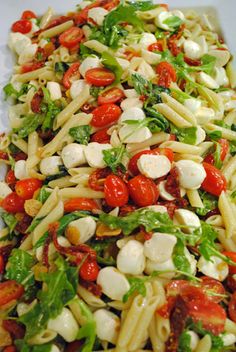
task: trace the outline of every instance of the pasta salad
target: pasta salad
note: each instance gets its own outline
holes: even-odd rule
[[[81,2],[74,11],[58,16],[50,7],[42,17],[29,10],[24,11],[20,19],[11,25],[8,44],[16,59],[12,76],[3,90],[9,103],[9,121],[11,130],[0,134],[0,166],[6,169],[5,179],[0,182],[0,210],[4,225],[0,232],[0,348],[4,352],[74,352],[110,351],[117,352],[219,352],[236,351],[236,78],[229,49],[215,29],[207,14],[169,9],[168,4],[154,4],[150,1],[95,0]]]

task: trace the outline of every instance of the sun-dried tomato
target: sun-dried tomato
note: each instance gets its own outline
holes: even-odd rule
[[[32,216],[31,218],[28,214],[24,213],[21,218],[18,222],[15,228],[19,233],[24,234],[25,234],[27,229],[30,225],[32,221]]]
[[[24,338],[25,333],[25,329],[22,325],[18,323],[14,320],[10,319],[4,319],[2,323],[3,328],[11,335],[12,339],[20,339]]]
[[[176,167],[175,167],[171,169],[170,173],[167,178],[166,180],[165,187],[166,191],[172,195],[172,196],[176,198],[180,198],[181,197],[180,190],[179,175],[178,171]]]

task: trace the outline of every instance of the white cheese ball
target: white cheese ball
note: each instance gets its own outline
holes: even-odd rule
[[[177,167],[179,175],[180,186],[187,189],[199,189],[206,176],[206,173],[204,168],[202,165],[191,160],[180,160],[175,163],[176,168]]]
[[[106,267],[102,269],[99,272],[97,279],[97,284],[101,286],[102,290],[103,293],[111,299],[114,300],[118,300],[122,301],[123,297],[128,291],[130,289],[130,285],[125,275],[120,272],[114,267]]]
[[[70,222],[66,229],[66,232],[67,234],[72,233],[77,235],[78,241],[80,243],[84,243],[88,241],[95,233],[96,229],[96,222],[92,217],[88,216],[87,217],[81,218]]]
[[[154,70],[151,65],[149,65],[144,59],[139,66],[138,71],[137,69],[137,73],[144,77],[144,78],[148,80],[152,80],[155,76],[156,78],[156,74]]]
[[[50,176],[59,173],[59,166],[62,165],[63,165],[61,158],[62,157],[56,156],[45,157],[40,163],[40,167],[39,165],[40,171],[41,173],[46,176]]]
[[[129,98],[125,99],[121,102],[120,106],[123,111],[133,108],[133,107],[142,108],[143,104],[143,102],[137,97],[133,98]]]
[[[165,30],[169,30],[170,28],[167,23],[166,25],[164,22],[169,18],[173,16],[172,15],[171,12],[169,12],[163,9],[163,11],[157,15],[155,19],[155,23],[157,27]]]
[[[172,278],[175,276],[175,271],[176,269],[173,262],[172,258],[170,259],[161,263],[155,261],[155,262],[148,259],[147,259],[146,263],[145,272],[146,274],[150,275],[155,271],[163,271],[163,273],[160,273],[159,277],[171,279]],[[165,271],[167,272],[164,272]]]
[[[120,140],[124,143],[139,143],[143,142],[148,139],[152,137],[152,134],[148,127],[144,127],[137,129],[137,127],[133,125],[126,125],[122,127],[121,127],[119,131],[119,136]]]
[[[102,168],[106,167],[106,164],[103,159],[104,156],[103,153],[104,150],[108,150],[112,148],[113,147],[109,144],[100,144],[96,142],[92,142],[87,145],[84,150],[86,160],[89,165],[90,166],[96,168]]]
[[[84,78],[86,73],[89,69],[101,67],[100,59],[98,57],[94,55],[95,56],[90,56],[85,59],[81,64],[79,68],[79,71]]]
[[[154,43],[156,43],[157,40],[154,34],[145,32],[143,33],[142,33],[139,43],[141,46],[141,47],[146,49],[150,45]]]
[[[80,80],[76,80],[72,82],[70,89],[70,95],[72,99],[73,100],[82,94],[83,94],[84,89],[91,86],[84,80],[82,79]]]
[[[177,240],[175,236],[165,233],[154,233],[151,238],[144,243],[144,253],[146,257],[152,261],[159,263],[161,263],[165,262],[171,258],[175,244],[176,244]]]
[[[86,163],[86,159],[84,153],[85,147],[86,146],[75,143],[70,143],[72,144],[69,144],[63,148],[61,153],[61,157],[66,168],[73,168],[79,166],[80,166]]]
[[[200,220],[197,215],[193,212],[189,210],[185,209],[177,209],[174,214],[174,222],[180,225],[188,226],[192,226],[189,228],[183,228],[182,231],[189,233],[191,233],[198,228],[202,227],[201,226]]]
[[[54,101],[60,99],[62,97],[61,88],[60,84],[56,82],[47,82],[47,88],[49,91],[51,100]]]
[[[138,241],[134,240],[130,240],[119,252],[117,258],[117,267],[122,273],[134,275],[138,275],[142,274],[145,267],[145,262],[144,249],[143,244],[142,244]]]
[[[203,256],[201,256],[197,264],[198,270],[204,274],[205,275],[220,281],[224,281],[228,275],[229,271],[228,264],[224,262],[221,258],[215,256],[211,256],[211,261],[206,260]]]
[[[234,344],[235,342],[236,344],[236,335],[232,333],[223,333],[225,334],[221,334],[220,336],[222,339],[225,347],[226,346],[230,346]]]
[[[93,316],[96,323],[96,333],[98,337],[100,340],[109,342],[113,344],[115,344],[116,343],[119,332],[120,324],[120,320],[118,316],[117,316],[113,313],[105,309],[98,309],[98,310],[94,312]]]
[[[77,322],[69,309],[64,307],[59,315],[55,318],[48,321],[48,326],[47,324],[48,329],[52,330],[56,332],[61,336],[63,337],[66,342],[71,342],[75,340],[79,330],[79,327]]]
[[[200,45],[192,40],[188,40],[190,39],[186,40],[185,39],[184,46],[184,51],[187,57],[191,59],[195,60],[199,59],[202,55],[202,50]]]
[[[170,172],[171,168],[171,163],[167,157],[163,155],[148,155],[143,154],[138,160],[137,165],[140,172],[144,175],[149,178],[156,179],[166,175]]]
[[[198,83],[199,83],[210,89],[218,89],[220,87],[216,80],[209,75],[204,72],[199,72],[197,76],[197,79]]]
[[[135,120],[140,121],[146,118],[144,111],[139,107],[130,107],[132,108],[125,109],[125,110],[121,115],[119,119],[119,122],[125,122],[127,120]]]
[[[26,46],[24,50],[24,52],[23,50],[19,56],[18,61],[18,63],[21,65],[23,65],[32,61],[33,60],[38,48],[37,44],[31,44],[27,46]]]
[[[12,192],[11,188],[7,185],[8,184],[4,182],[0,182],[0,199],[3,199]]]
[[[18,160],[15,164],[14,169],[14,173],[16,178],[20,180],[23,179],[28,178],[29,176],[26,164],[26,161],[24,160]]]
[[[30,38],[25,35],[18,32],[14,33],[12,31],[9,35],[8,44],[9,48],[14,51],[19,55],[25,50],[27,46],[31,45],[31,41]]]
[[[194,332],[194,331],[191,330],[187,331],[187,333],[190,337],[190,345],[191,351],[194,351],[196,348],[200,340],[199,336]]]
[[[101,7],[95,7],[90,9],[89,8],[88,14],[88,18],[92,19],[92,20],[100,26],[102,25],[106,15],[108,14],[108,11],[105,9]]]

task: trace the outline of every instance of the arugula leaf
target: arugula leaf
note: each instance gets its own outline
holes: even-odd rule
[[[80,46],[80,50],[79,55],[82,60],[83,60],[89,56],[94,55],[98,56],[100,54],[98,53],[97,53],[91,49],[87,47],[83,44],[81,42]],[[96,33],[94,32],[98,29],[95,27],[92,28],[92,33]],[[92,39],[91,36],[90,38]],[[93,39],[95,39],[94,37]]]
[[[28,312],[20,317],[19,321],[25,325],[26,331],[25,339],[27,341],[44,329],[45,329],[49,320],[57,317],[61,312],[63,308],[76,294],[78,282],[78,271],[76,267],[70,267],[68,263],[60,257],[55,262],[57,269],[55,272],[46,273],[42,274],[42,279],[45,284],[46,289],[38,291],[38,303]]]
[[[146,11],[156,8],[157,6],[153,4],[153,2],[149,0],[145,0],[143,1],[137,0],[139,1],[130,1],[128,4],[133,7],[134,7],[137,12],[137,10],[142,11]]]
[[[179,343],[177,352],[192,352],[191,343],[191,337],[187,330],[186,330],[180,335],[179,339]]]
[[[33,286],[35,282],[34,278],[34,274],[32,270],[32,268],[35,263],[34,258],[28,253],[20,249],[13,249],[11,253],[11,255],[8,260],[9,265],[8,267],[7,265],[5,278],[9,279],[10,280],[14,280],[23,285],[24,285],[26,291],[31,286]]]
[[[221,168],[223,164],[222,160],[221,159],[221,147],[220,143],[215,142],[214,145],[215,143],[215,150],[213,154],[214,162],[214,166],[219,169],[221,169]]]
[[[51,100],[50,93],[48,89],[44,87],[42,87],[43,92],[44,96],[43,101],[41,104],[41,110],[46,114],[42,125],[42,130],[44,131],[52,128],[53,121],[54,119],[61,110],[62,109],[58,106],[57,106],[55,102]]]
[[[5,223],[9,229],[10,233],[10,234],[14,231],[15,227],[16,226],[18,221],[17,220],[14,215],[6,212],[2,212],[1,215],[2,218]]]
[[[191,66],[187,64],[184,60],[184,55],[185,54],[181,53],[176,57],[172,57],[168,50],[163,54],[166,55],[167,60],[171,62],[175,67],[180,75],[187,74],[193,72],[197,72],[202,71],[208,74],[212,73],[214,69],[216,61],[216,57],[206,54],[201,58],[202,64],[203,65],[197,66]]]
[[[193,145],[196,143],[197,135],[197,127],[193,127],[179,128],[172,124],[171,125],[171,133],[175,134],[180,142]]]
[[[91,86],[90,89],[90,93],[93,97],[97,99],[99,95],[104,89],[104,87],[99,87]]]
[[[117,173],[118,169],[119,169],[124,172],[126,171],[126,169],[124,165],[122,164],[122,160],[125,154],[126,154],[126,150],[124,145],[120,145],[122,146],[106,150],[103,150],[103,159],[107,166],[111,169],[113,173]]]
[[[57,62],[56,61],[55,66],[54,68],[56,73],[59,73],[64,74],[67,70],[69,67],[69,65],[65,62]]]
[[[69,133],[74,139],[77,142],[84,145],[88,145],[89,139],[90,141],[91,130],[91,126],[89,125],[84,125],[75,127],[69,129]]]
[[[211,138],[213,140],[217,140],[221,138],[222,138],[222,132],[220,131],[206,131],[207,134],[209,138]]]
[[[172,17],[168,17],[163,23],[170,27],[172,30],[176,30],[183,22],[178,16],[170,16]]]
[[[232,191],[232,192],[230,196],[231,200],[235,203],[236,199],[235,200],[236,196],[236,190]]]
[[[236,153],[236,141],[230,141],[230,152],[232,155],[233,157]]]
[[[101,60],[102,58],[102,63],[105,67],[109,69],[115,74],[116,78],[115,82],[113,83],[117,83],[120,82],[121,77],[123,72],[122,68],[114,56],[113,56],[107,52],[103,52],[102,55]]]
[[[8,83],[7,85],[3,87],[3,90],[5,94],[6,98],[13,96],[18,99],[19,97],[28,92],[30,88],[34,87],[35,88],[33,85],[24,83],[21,87],[20,90],[21,91],[17,91],[11,83]]]
[[[157,127],[162,131],[166,131],[169,127],[169,121],[160,113],[153,107],[149,107],[145,102],[144,106],[144,110],[147,115],[152,117],[152,119],[148,125],[149,129],[154,133],[154,132],[158,132]],[[153,126],[156,126],[156,128],[154,127],[153,129]]]
[[[47,191],[45,186],[43,186],[40,190],[38,194],[36,199],[42,203],[43,204],[44,204],[50,195],[51,193]]]
[[[21,126],[21,127],[13,129],[14,132],[17,133],[19,138],[24,138],[28,136],[29,134],[33,132],[42,124],[44,116],[43,115],[35,114],[33,114],[28,115],[23,118],[23,122]]]
[[[213,210],[218,207],[218,202],[217,197],[213,196],[206,192],[200,190],[199,193],[200,196],[204,206],[203,208],[196,208],[195,210],[197,214],[201,216],[205,216],[209,211]]]
[[[172,256],[173,262],[175,266],[178,270],[184,272],[192,274],[191,273],[191,267],[190,263],[187,258],[185,254],[185,246],[182,240],[178,238],[177,241],[177,242],[174,248]]]
[[[29,345],[23,340],[15,340],[14,343],[16,346],[17,347],[17,351],[24,352],[50,352],[52,349],[52,344],[34,345],[36,346]]]
[[[146,289],[145,284],[149,277],[145,277],[143,278],[128,278],[128,280],[130,284],[130,288],[127,293],[123,296],[123,302],[125,303],[128,301],[129,297],[133,295],[136,292],[140,294],[144,297],[146,296]]]

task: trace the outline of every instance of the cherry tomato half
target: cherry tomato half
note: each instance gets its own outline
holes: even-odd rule
[[[213,278],[207,276],[203,276],[202,278],[201,276],[201,286],[206,294],[209,300],[214,302],[217,303],[218,303],[223,300],[223,297],[217,295],[223,295],[225,294],[225,290],[224,287],[221,282]]]
[[[234,262],[236,263],[236,252],[230,251],[226,251],[221,254],[223,254],[229,258]],[[229,266],[229,271],[231,275],[236,274],[236,266],[230,265]]]
[[[129,192],[130,196],[136,205],[143,207],[155,204],[156,203],[159,196],[159,192],[157,187],[155,183],[150,179],[149,179],[143,175],[139,175],[129,180],[128,185]]]
[[[64,211],[67,212],[71,212],[79,210],[86,210],[91,211],[95,209],[99,209],[98,204],[92,199],[87,198],[83,197],[71,199],[66,201],[64,204]]]
[[[11,28],[13,32],[19,32],[23,34],[26,34],[30,32],[32,28],[32,23],[28,20],[24,19],[20,19],[22,20],[19,20],[14,23],[13,24]]]
[[[203,166],[206,172],[206,176],[201,186],[205,191],[213,195],[218,196],[222,193],[221,192],[226,190],[227,181],[222,173],[222,172],[212,165],[205,162],[203,162]]]
[[[80,78],[80,74],[79,70],[80,64],[79,62],[74,62],[70,67],[65,73],[63,77],[63,84],[66,89],[69,89],[71,86],[73,80],[78,80]]]
[[[98,87],[103,86],[107,86],[111,84],[115,81],[115,77],[116,78],[114,73],[108,69],[104,68],[93,68],[88,70],[87,70],[85,74],[85,78],[88,83]]]
[[[29,179],[25,179],[17,181],[15,188],[17,195],[25,200],[30,199],[32,199],[35,191],[40,188],[42,187],[42,181],[35,178],[27,178]]]
[[[37,18],[37,16],[34,12],[30,10],[27,10],[23,12],[21,16],[21,19],[24,20],[28,20],[33,18]]]
[[[28,63],[22,66],[21,67],[21,73],[24,73],[31,72],[38,69],[43,67],[44,66],[44,62],[42,61],[38,62],[34,62]]]
[[[23,295],[24,291],[24,287],[15,281],[13,280],[9,280],[2,283],[0,283],[0,306],[2,306],[10,302],[19,298]]]
[[[128,195],[128,190],[126,185],[121,178],[113,174],[112,174],[108,176],[107,176],[104,183],[104,187],[105,199],[108,205],[112,207],[123,206],[128,202],[129,194]]]
[[[80,269],[79,273],[82,279],[86,280],[87,281],[95,281],[97,278],[99,272],[99,268],[97,263],[96,260],[92,260],[87,258],[83,263]]]
[[[92,142],[96,142],[102,144],[110,143],[110,136],[107,132],[109,128],[106,128],[102,129],[94,133],[91,137],[90,141]]]
[[[5,178],[5,182],[10,186],[14,186],[17,180],[15,176],[14,172],[12,169],[8,171]]]
[[[77,27],[71,27],[60,35],[59,37],[59,41],[61,45],[67,48],[72,48],[80,42],[83,36],[83,30]]]
[[[99,106],[92,111],[93,117],[91,121],[91,125],[95,127],[104,127],[109,125],[112,123],[116,122],[119,118],[122,112],[122,111],[119,106],[118,106],[114,104],[105,104],[100,106]]]
[[[14,192],[12,192],[4,198],[1,204],[2,208],[7,211],[7,212],[12,213],[24,212],[24,199],[20,197]]]
[[[229,151],[229,142],[225,139],[219,139],[218,142],[220,145],[220,157],[221,161],[225,161],[224,160]],[[214,161],[214,156],[213,154],[209,154],[204,158],[204,162],[206,162],[210,164],[214,165],[215,159]]]
[[[158,85],[168,88],[170,87],[171,82],[176,82],[177,78],[176,72],[173,66],[167,62],[163,61],[164,62],[160,62],[157,66],[156,71],[159,76],[158,79]]]
[[[154,52],[157,51],[161,51],[162,53],[164,46],[164,41],[160,39],[161,40],[159,40],[155,43],[149,45],[148,47],[148,51]]]
[[[234,292],[231,297],[228,307],[229,317],[230,315],[231,321],[232,319],[235,323],[236,321],[236,292]]]
[[[114,87],[106,91],[100,95],[98,97],[98,104],[101,105],[109,103],[115,103],[119,102],[125,97],[124,92],[120,89],[116,87]]]
[[[103,169],[98,169],[93,172],[92,173],[89,177],[88,183],[90,188],[96,191],[103,191],[104,189],[104,182],[106,177],[111,174],[111,172],[109,168],[105,168]]]

